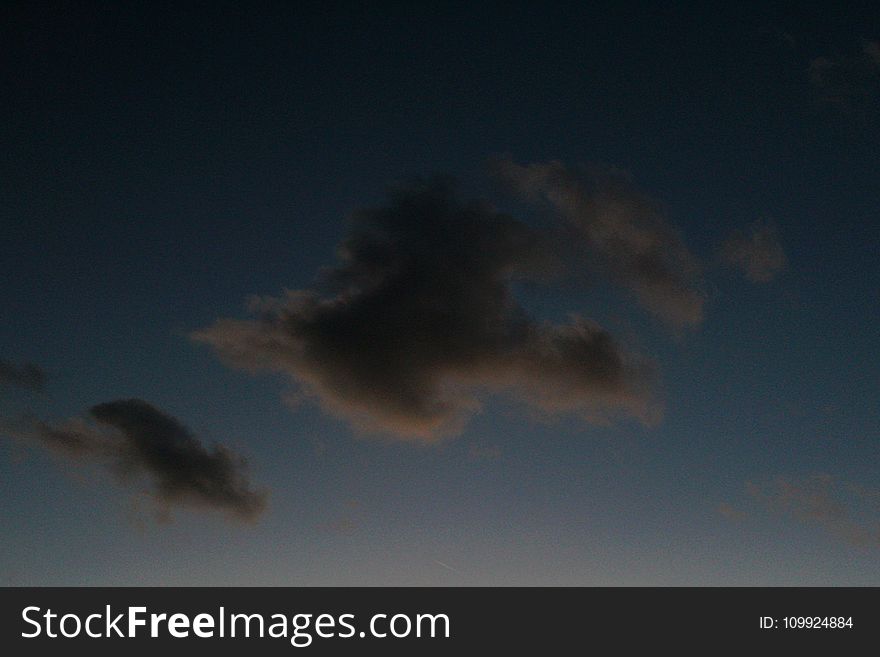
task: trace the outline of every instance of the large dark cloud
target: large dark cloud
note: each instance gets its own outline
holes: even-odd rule
[[[734,231],[721,245],[720,256],[723,262],[741,270],[750,281],[762,283],[771,281],[787,264],[787,257],[778,238],[777,231],[774,225],[768,222],[757,222],[743,230]]]
[[[0,386],[6,386],[23,388],[29,390],[38,392],[43,390],[46,378],[45,374],[41,368],[32,363],[25,363],[18,365],[4,359],[0,359]]]
[[[650,394],[650,363],[626,351],[596,323],[575,316],[563,326],[534,321],[517,303],[509,290],[512,279],[544,276],[554,266],[540,234],[515,219],[477,203],[461,203],[444,183],[432,180],[398,189],[386,207],[360,211],[352,219],[351,235],[339,247],[339,264],[325,272],[317,288],[289,291],[282,297],[252,300],[255,319],[224,319],[194,334],[194,338],[215,348],[226,361],[242,369],[283,371],[326,408],[363,429],[387,433],[400,438],[430,441],[460,430],[467,416],[479,407],[481,391],[509,391],[543,411],[574,411],[594,421],[622,411],[649,422],[658,412]]]
[[[209,449],[188,429],[177,420],[144,401],[137,399],[127,399],[100,404],[90,409],[89,418],[75,418],[62,424],[54,425],[36,420],[8,431],[19,438],[46,448],[58,455],[76,461],[96,461],[110,468],[124,481],[129,482],[145,476],[151,484],[150,493],[163,516],[174,506],[192,506],[220,510],[234,517],[245,520],[254,520],[265,507],[266,493],[253,490],[246,474],[246,465],[242,458],[224,446],[216,445]]]
[[[676,328],[701,324],[703,317],[704,296],[699,263],[687,248],[678,233],[665,219],[657,203],[636,189],[626,175],[617,170],[596,167],[574,170],[557,161],[522,166],[508,159],[494,162],[495,173],[526,199],[545,202],[571,226],[584,245],[591,264],[606,272],[631,291],[642,306]]]

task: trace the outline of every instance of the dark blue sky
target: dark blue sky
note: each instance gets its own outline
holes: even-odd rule
[[[10,383],[0,390],[0,411],[8,419],[27,413],[55,424],[111,399],[142,398],[192,429],[206,443],[223,442],[249,458],[251,480],[269,491],[268,509],[253,526],[226,522],[222,516],[183,508],[172,524],[156,524],[134,486],[97,466],[80,467],[16,440],[1,442],[0,576],[18,584],[466,584],[880,584],[875,564],[880,544],[878,262],[880,194],[880,26],[872,9],[599,3],[579,8],[528,3],[502,9],[443,3],[312,6],[294,4],[6,3],[0,15],[0,280],[0,361],[38,364],[47,374],[43,393]],[[656,362],[663,419],[647,426],[627,417],[597,424],[570,413],[541,413],[505,396],[481,396],[484,407],[456,434],[431,447],[362,432],[314,399],[293,407],[282,400],[298,379],[231,368],[190,335],[222,318],[247,318],[246,298],[312,288],[322,267],[332,266],[353,212],[386,204],[389,185],[439,173],[456,178],[460,197],[486,199],[531,226],[541,226],[549,210],[513,196],[490,172],[492,159],[620,169],[678,233],[701,270],[704,319],[683,330],[670,329],[605,280],[587,288],[530,281],[513,288],[520,305],[539,321],[563,322],[572,311],[594,320]],[[785,256],[768,280],[754,282],[722,255],[733,234],[767,225]]]

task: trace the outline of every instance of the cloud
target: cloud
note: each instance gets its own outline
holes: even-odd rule
[[[24,363],[18,366],[11,362],[0,358],[0,386],[17,387],[32,391],[38,392],[43,390],[45,385],[46,376],[43,370],[33,363]]]
[[[733,521],[742,521],[748,518],[748,514],[730,504],[722,501],[717,508],[718,513],[727,519]]]
[[[769,282],[787,266],[787,257],[779,241],[775,226],[768,222],[757,222],[743,230],[734,231],[722,244],[720,250],[720,258],[725,264],[740,269],[749,281],[759,283]]]
[[[524,198],[549,204],[569,225],[586,248],[589,260],[634,294],[639,303],[649,311],[676,328],[699,325],[703,318],[704,296],[699,263],[687,248],[678,233],[665,219],[657,203],[637,190],[625,174],[615,169],[594,167],[575,171],[556,161],[521,166],[507,158],[494,163],[495,174]]]
[[[161,515],[166,516],[175,506],[188,506],[219,510],[239,519],[252,521],[265,509],[266,493],[252,490],[246,474],[246,465],[243,459],[221,444],[208,449],[179,421],[144,401],[137,399],[125,399],[100,404],[91,408],[88,418],[74,418],[57,426],[33,419],[23,426],[6,431],[25,442],[45,448],[57,455],[73,462],[98,462],[111,470],[124,482],[130,482],[144,475],[151,483],[150,493]]]
[[[499,460],[502,456],[502,449],[497,445],[487,445],[479,443],[471,444],[468,450],[468,456],[471,461],[494,461]]]
[[[357,499],[350,499],[345,501],[341,508],[334,513],[328,510],[328,513],[331,517],[317,526],[320,530],[333,534],[348,535],[357,533],[364,525],[364,511],[362,502]]]
[[[606,421],[609,416],[624,413],[648,422],[655,420],[660,408],[651,395],[652,363],[622,348],[611,335],[592,321],[575,316],[563,325],[535,321],[515,300],[510,289],[512,280],[546,278],[554,262],[541,233],[480,203],[461,203],[445,181],[416,182],[396,190],[387,206],[359,211],[352,217],[351,232],[338,249],[339,264],[326,270],[316,288],[288,291],[283,297],[252,299],[253,320],[223,319],[193,335],[195,340],[212,346],[232,366],[254,371],[267,370],[287,373],[306,394],[360,429],[404,439],[429,441],[460,432],[469,415],[478,410],[484,392],[509,392],[544,412],[575,412],[592,421]]]
[[[874,67],[880,72],[880,42],[874,41],[868,41],[863,44],[863,54]]]
[[[776,477],[773,482],[763,487],[752,482],[747,483],[747,491],[755,498],[763,501],[773,510],[785,512],[803,520],[814,521],[822,523],[832,523],[845,519],[847,515],[845,507],[835,499],[833,492],[834,480],[830,475],[814,475],[801,479],[794,479],[782,476]]]
[[[880,519],[876,505],[877,493],[863,487],[845,483],[828,474],[818,474],[802,477],[777,476],[772,482],[761,484],[747,481],[746,492],[755,500],[760,502],[773,512],[788,515],[806,523],[821,527],[826,531],[852,545],[863,547],[880,547]]]
[[[810,62],[809,69],[810,81],[819,94],[820,100],[836,105],[844,109],[849,109],[877,97],[877,82],[880,77],[880,41],[866,41],[858,54],[829,57],[825,56],[815,58]]]

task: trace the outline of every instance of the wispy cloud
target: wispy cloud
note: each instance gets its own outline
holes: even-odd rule
[[[727,237],[721,245],[719,256],[723,263],[741,270],[748,280],[758,283],[765,283],[774,279],[787,265],[788,259],[778,237],[776,226],[768,221],[759,221],[743,229],[736,230]]]
[[[472,461],[494,461],[499,460],[502,456],[502,449],[497,445],[489,445],[481,443],[475,443],[470,445],[468,452],[469,459]]]
[[[809,524],[819,527],[850,544],[863,547],[880,547],[880,511],[876,504],[880,494],[867,488],[843,482],[827,473],[801,477],[779,476],[766,483],[747,482],[746,491],[752,499],[759,502],[772,512],[787,515]]]
[[[859,52],[854,54],[815,57],[810,63],[809,68],[810,79],[821,100],[835,105],[843,109],[853,109],[868,100],[876,99],[878,95],[878,81],[880,81],[880,41],[864,41]]]
[[[718,513],[729,520],[736,521],[740,521],[744,520],[748,517],[747,513],[726,502],[723,502],[718,505],[717,509]]]
[[[633,293],[642,306],[676,328],[701,324],[703,317],[704,296],[700,264],[686,246],[679,233],[666,219],[658,204],[635,187],[627,175],[616,169],[597,167],[573,169],[557,161],[522,166],[507,158],[494,163],[495,173],[526,199],[544,202],[560,214],[574,231],[574,237],[586,247],[585,261],[604,272]]]
[[[344,417],[356,427],[410,440],[433,441],[461,430],[469,415],[479,409],[483,392],[508,392],[547,412],[575,412],[590,421],[606,421],[609,415],[625,413],[651,423],[660,411],[652,393],[652,366],[650,361],[627,350],[595,322],[574,315],[566,324],[552,324],[532,319],[510,292],[513,279],[545,278],[554,262],[543,234],[479,202],[460,202],[448,184],[437,180],[407,185],[394,192],[388,206],[356,212],[349,237],[339,246],[339,264],[325,271],[318,287],[287,292],[282,298],[259,298],[252,301],[253,320],[224,319],[193,334],[195,340],[212,346],[229,364],[242,369],[282,371],[331,412]],[[652,256],[646,253],[644,262],[631,264],[649,270]]]

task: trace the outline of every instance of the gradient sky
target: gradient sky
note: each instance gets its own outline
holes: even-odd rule
[[[534,2],[498,9],[448,3],[372,4],[215,3],[172,7],[152,3],[4,3],[0,16],[0,429],[0,580],[5,585],[880,585],[880,330],[880,158],[880,29],[876,15],[831,4],[816,9],[674,8],[663,4],[586,3],[579,9]],[[653,396],[662,402],[662,417],[646,423],[626,412],[596,423],[577,409],[539,412],[514,396],[478,391],[482,407],[453,434],[426,441],[361,428],[308,394],[295,405],[296,375],[234,368],[193,336],[223,319],[248,320],[247,298],[315,288],[359,211],[389,206],[388,188],[438,174],[454,178],[457,199],[479,198],[543,234],[565,223],[548,203],[518,196],[497,175],[498,162],[526,166],[557,161],[576,177],[599,171],[625,183],[625,198],[648,199],[697,264],[702,319],[671,324],[635,302],[614,262],[587,275],[516,282],[511,293],[535,322],[564,323],[571,312],[590,319],[654,364]],[[100,433],[89,408],[124,399],[142,399],[188,428],[197,466],[177,471],[137,451],[151,436]],[[230,519],[215,489],[163,488],[177,474],[215,466],[214,442],[246,457],[249,486],[268,493],[265,512]],[[95,440],[77,459],[45,447],[46,428],[70,427],[74,417]],[[135,459],[135,476],[125,479],[94,456]],[[171,519],[156,517],[156,496],[170,506]]]

